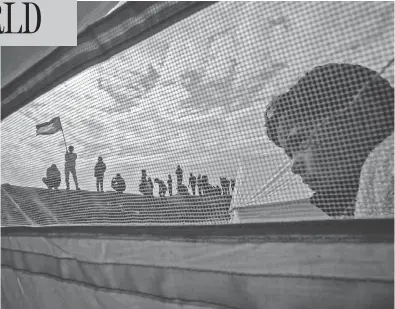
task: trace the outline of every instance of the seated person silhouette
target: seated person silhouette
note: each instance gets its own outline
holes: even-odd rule
[[[53,164],[48,168],[46,173],[47,177],[44,177],[42,180],[44,183],[48,188],[48,189],[52,189],[53,188],[57,190],[60,185],[61,181],[61,174],[59,170],[55,164]]]
[[[159,189],[159,195],[160,197],[164,197],[166,193],[167,189],[166,185],[165,185],[164,181],[161,180],[157,178],[155,178],[154,181],[156,183],[158,183]]]
[[[213,194],[216,196],[220,196],[222,192],[222,190],[220,186],[216,185],[217,186],[213,187]]]
[[[330,216],[341,218],[352,217],[393,217],[394,200],[393,195],[394,176],[393,171],[394,94],[394,90],[390,83],[373,70],[358,65],[333,63],[314,68],[285,93],[274,99],[268,107],[265,116],[268,137],[279,147],[283,148],[288,157],[293,161],[292,172],[300,176],[305,184],[315,193],[309,201]]]
[[[119,173],[115,175],[117,176],[113,178],[111,182],[111,186],[115,191],[119,193],[123,193],[126,189],[126,185],[124,180]]]

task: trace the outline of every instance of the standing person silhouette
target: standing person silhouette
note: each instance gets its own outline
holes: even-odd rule
[[[65,158],[65,172],[66,190],[70,190],[69,178],[69,174],[71,171],[76,188],[76,190],[80,190],[78,183],[76,172],[76,164],[77,154],[72,151],[74,151],[74,147],[73,146],[69,146],[68,151],[66,151]]]
[[[148,193],[149,191],[148,195],[150,196],[153,196],[153,190],[154,186],[152,181],[150,177],[149,176],[147,181],[149,185],[149,189]]]
[[[232,194],[234,192],[236,181],[235,179],[231,179],[230,182],[231,180],[231,188]]]
[[[181,165],[177,165],[176,173],[177,177],[177,187],[181,186],[182,185],[183,175],[183,171],[180,166]]]
[[[201,174],[198,174],[197,181],[198,192],[199,196],[202,195],[202,183]]]
[[[193,195],[195,195],[196,179],[196,178],[191,172],[190,174],[189,180],[189,184],[188,187],[189,185],[192,189],[192,191]]]
[[[99,192],[99,186],[101,192],[104,192],[103,187],[104,174],[106,170],[106,165],[103,161],[102,157],[98,157],[98,161],[95,166],[94,173],[95,178],[96,176],[96,182],[97,192]]]
[[[167,179],[168,186],[169,196],[172,196],[172,179],[170,173],[168,176],[168,181]]]

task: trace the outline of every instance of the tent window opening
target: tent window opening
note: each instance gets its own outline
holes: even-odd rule
[[[214,225],[243,223],[382,218],[393,218],[394,156],[394,121],[393,4],[386,2],[217,2],[154,2],[136,7],[127,2],[115,7],[108,15],[81,31],[76,48],[58,48],[2,88],[2,223],[2,227],[107,224],[154,225]]]

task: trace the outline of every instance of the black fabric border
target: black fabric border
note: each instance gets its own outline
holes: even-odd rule
[[[153,225],[147,226],[121,225],[112,226],[98,225],[82,225],[30,227],[22,226],[1,228],[2,236],[53,237],[84,237],[88,238],[99,237],[136,237],[162,239],[176,238],[191,241],[246,241],[255,239],[257,241],[296,242],[307,242],[312,241],[316,243],[325,242],[354,242],[394,243],[394,219],[351,219],[349,220],[328,220],[318,221],[284,222],[238,224],[204,225],[170,226],[157,226]]]

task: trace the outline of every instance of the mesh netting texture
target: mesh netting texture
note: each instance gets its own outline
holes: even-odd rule
[[[104,62],[96,64],[37,98],[2,121],[2,226],[93,224],[214,224],[298,220],[324,220],[346,218],[393,217],[394,45],[394,5],[389,2],[221,2],[209,6],[117,54]]]

